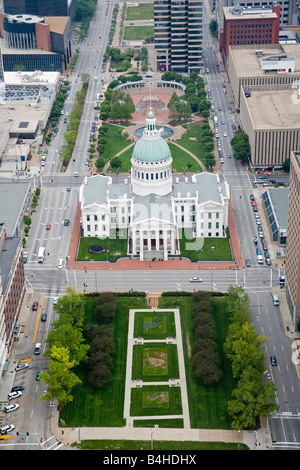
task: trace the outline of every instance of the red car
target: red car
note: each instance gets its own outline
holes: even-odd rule
[[[38,302],[36,301],[34,301],[32,306],[32,310],[35,311],[38,309]]]
[[[48,223],[46,225],[46,230],[50,230],[51,229],[51,225],[52,224]]]

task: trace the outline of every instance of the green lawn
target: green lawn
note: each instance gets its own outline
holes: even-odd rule
[[[151,416],[176,415],[182,413],[181,392],[179,387],[172,388],[167,385],[148,385],[141,388],[131,388],[131,407],[130,412],[131,416]]]
[[[154,35],[154,26],[132,26],[130,27],[125,27],[124,34],[124,40],[144,40],[148,38],[152,38]]]
[[[181,231],[180,246],[181,256],[189,258],[192,261],[208,261],[212,260],[225,261],[230,261],[233,259],[231,251],[230,241],[228,236],[225,238],[190,238],[190,230],[186,229]]]
[[[126,20],[128,21],[145,20],[149,20],[154,18],[154,4],[152,3],[143,3],[136,7],[128,7],[127,10]]]
[[[136,297],[119,297],[116,316],[114,320],[111,324],[114,329],[115,333],[114,373],[111,381],[107,386],[102,389],[97,389],[89,385],[86,378],[86,368],[84,364],[75,371],[79,376],[83,383],[73,389],[74,398],[73,402],[64,407],[60,414],[60,418],[64,420],[67,426],[74,426],[121,427],[125,425],[123,418],[123,411],[124,401],[127,346],[129,311],[130,308],[142,309],[147,307],[145,297]],[[86,313],[85,324],[94,323],[93,312],[96,305],[96,297],[85,297],[85,307]]]
[[[191,152],[197,157],[205,164],[205,162],[203,158],[202,137],[202,127],[196,124],[189,124],[187,127],[187,133],[180,139],[176,141],[177,143],[185,148]],[[197,140],[190,140],[190,138],[194,138]]]
[[[127,232],[120,229],[119,232],[119,237],[113,232],[109,238],[101,239],[97,237],[81,237],[79,247],[77,258],[78,261],[87,261],[91,260],[102,261],[108,261],[113,262],[117,260],[118,258],[127,256]],[[88,252],[88,248],[93,245],[103,245],[108,248],[109,253],[105,252],[96,254]],[[122,234],[126,238],[121,238]]]
[[[142,337],[147,340],[154,339],[164,339],[169,336],[173,337],[176,336],[176,330],[175,325],[174,312],[156,312],[150,311],[149,313],[143,312],[135,312],[134,337]]]
[[[111,125],[107,124],[108,129],[107,136],[107,141],[104,153],[99,156],[107,162],[114,157],[114,156],[129,145],[131,142],[122,137],[121,133],[123,129],[123,127],[115,125]]]
[[[141,345],[134,345],[133,350],[132,379],[141,379],[148,382],[161,381],[166,381],[172,378],[179,378],[178,358],[177,345],[161,343],[151,343],[151,345],[147,344]]]
[[[226,337],[228,326],[228,319],[224,309],[223,300],[219,299],[214,301],[214,306],[213,313],[216,324],[217,337],[218,347],[221,358],[221,368],[223,372],[223,378],[217,386],[209,387],[205,387],[196,382],[193,372],[191,361],[191,353],[193,341],[192,324],[192,297],[167,296],[159,298],[159,308],[180,308],[180,314],[182,330],[183,346],[185,358],[186,375],[190,414],[191,428],[208,429],[230,429],[231,420],[227,412],[227,403],[230,398],[234,383],[231,372],[231,368],[229,363],[223,352],[223,345]]]
[[[179,173],[186,172],[191,172],[193,173],[202,171],[202,169],[198,162],[194,158],[178,147],[172,143],[168,142],[173,160],[172,165],[172,169],[174,173],[179,172]],[[177,142],[181,145],[180,141]]]
[[[186,441],[150,441],[149,437],[149,441],[113,440],[115,441],[101,440],[87,440],[81,442],[81,448],[85,450],[104,450],[108,451],[121,450],[132,450],[136,451],[141,450],[167,450],[175,452],[185,450],[191,451],[202,450],[208,450],[212,451],[219,450],[249,450],[248,447],[243,444],[234,443],[212,442]],[[150,419],[147,423],[151,422]]]

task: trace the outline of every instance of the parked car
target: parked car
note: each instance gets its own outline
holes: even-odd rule
[[[29,367],[29,364],[27,363],[20,363],[15,369],[15,371],[19,371]]]
[[[190,277],[190,282],[202,282],[202,279],[198,277],[192,277],[191,279]]]
[[[271,260],[268,258],[266,260],[266,265],[271,266],[272,264]]]
[[[1,435],[7,435],[7,434],[15,429],[15,425],[11,424],[10,425],[6,425],[0,428]]]
[[[250,198],[250,200],[253,201],[255,200],[254,194],[253,196],[251,193]]]
[[[252,206],[254,212],[258,212],[257,206],[255,205]]]
[[[16,386],[12,387],[11,392],[20,391],[24,390],[25,387],[20,385],[18,386]]]
[[[19,404],[10,404],[12,405],[8,405],[3,408],[3,411],[7,413],[17,410],[20,406]]]
[[[21,396],[22,396],[22,392],[20,391],[15,391],[8,394],[8,400],[16,399],[17,398]]]

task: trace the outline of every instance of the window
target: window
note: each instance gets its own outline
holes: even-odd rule
[[[97,215],[94,215],[94,221],[97,221],[98,219]]]
[[[90,215],[87,215],[87,221],[90,221]]]
[[[87,225],[87,230],[88,232],[92,229],[90,229],[90,225]]]

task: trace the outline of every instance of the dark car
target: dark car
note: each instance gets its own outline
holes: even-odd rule
[[[69,224],[69,219],[65,219],[64,222],[64,226],[68,226]]]
[[[44,312],[41,316],[41,321],[44,322],[47,320],[47,314],[45,313]]]
[[[268,259],[270,258],[270,255],[267,249],[266,251],[264,251],[265,258]]]
[[[277,360],[275,356],[271,356],[270,359],[272,366],[276,366],[277,364]]]
[[[11,392],[23,391],[25,387],[20,385],[18,386],[16,386],[12,387]]]
[[[253,201],[255,200],[254,194],[253,196],[251,193],[250,198],[250,200]]]
[[[258,212],[257,206],[255,205],[252,206],[254,212]]]
[[[245,267],[251,267],[251,260],[250,259],[246,259],[245,265],[247,266]]]

